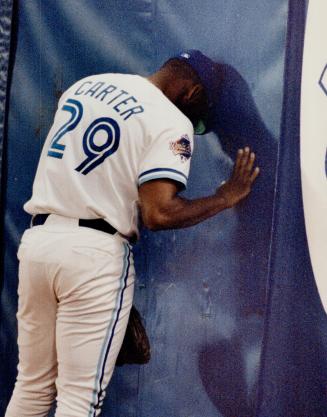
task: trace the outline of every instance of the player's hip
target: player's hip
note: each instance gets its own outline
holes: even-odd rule
[[[104,232],[87,227],[81,227],[76,219],[63,218],[60,216],[52,216],[52,221],[44,223],[44,225],[34,226],[24,232],[21,241],[18,252],[18,258],[22,261],[23,259],[40,263],[57,264],[67,268],[71,268],[75,270],[89,268],[97,269],[106,267],[110,264],[112,269],[120,268],[124,258],[128,256],[131,267],[133,266],[133,258],[131,248],[127,240],[121,237],[118,233],[112,234]]]
[[[132,291],[135,275],[133,257],[130,245],[124,240],[119,237],[107,236],[103,233],[90,230],[73,230],[59,231],[52,227],[38,226],[30,229],[24,233],[18,252],[18,257],[20,261],[19,274],[20,287],[25,288],[39,286],[46,282],[46,286],[52,289],[58,301],[62,301],[71,297],[78,299],[88,299],[92,293],[94,299],[113,295],[122,288],[128,288]]]

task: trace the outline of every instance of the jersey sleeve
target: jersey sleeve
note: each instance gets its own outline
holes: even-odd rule
[[[148,181],[156,179],[171,179],[181,184],[184,188],[186,187],[190,168],[190,163],[193,150],[193,130],[187,128],[183,130],[171,129],[165,130],[152,141],[146,150],[139,168],[138,186]]]

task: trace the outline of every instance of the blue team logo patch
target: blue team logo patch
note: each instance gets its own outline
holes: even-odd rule
[[[178,154],[181,158],[181,161],[184,162],[188,160],[191,156],[192,155],[191,144],[188,135],[183,135],[181,138],[175,141],[171,141],[170,144],[170,149],[172,150],[173,154],[177,156]]]

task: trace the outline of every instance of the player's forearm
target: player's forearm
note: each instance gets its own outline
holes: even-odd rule
[[[240,149],[230,178],[222,183],[217,191],[214,195],[208,197],[192,200],[182,199],[178,194],[178,188],[174,181],[162,179],[148,181],[142,184],[139,189],[139,202],[142,216],[145,226],[153,230],[180,228],[192,226],[203,221],[227,208],[233,207],[242,200],[247,197],[251,190],[252,185],[259,173],[259,168],[254,166],[255,154],[250,151],[249,146],[244,149]]]
[[[229,207],[225,199],[222,195],[216,194],[215,195],[207,197],[191,200],[185,199],[177,196],[172,200],[170,204],[148,213],[142,213],[144,222],[147,227],[152,230],[158,230],[182,228],[193,226],[211,217]]]

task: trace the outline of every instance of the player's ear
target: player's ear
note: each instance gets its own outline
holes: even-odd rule
[[[189,87],[185,95],[185,97],[186,101],[191,102],[197,101],[198,97],[199,97],[203,94],[204,90],[203,86],[199,83],[195,84],[193,84],[193,85]]]

